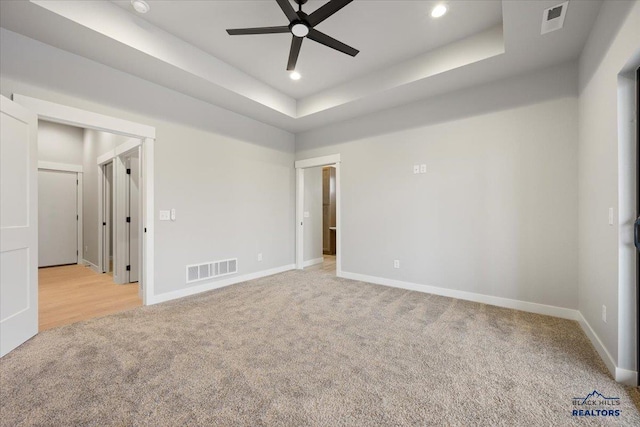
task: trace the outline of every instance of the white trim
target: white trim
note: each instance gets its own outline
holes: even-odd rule
[[[314,167],[320,166],[324,166],[336,164],[341,162],[340,154],[329,155],[301,160],[295,161],[295,168],[298,169]]]
[[[323,166],[334,166],[336,170],[335,179],[336,183],[336,274],[340,277],[342,273],[342,264],[341,260],[342,256],[341,213],[341,154],[336,154],[295,161],[296,175],[296,234],[295,263],[297,269],[304,269],[304,169],[309,168]]]
[[[90,268],[95,272],[99,274],[102,274],[102,272],[98,266],[85,259],[83,259],[82,262],[82,264]]]
[[[624,369],[617,367],[615,361],[591,326],[579,310],[578,312],[578,322],[605,364],[610,373],[617,382],[631,386],[637,386],[638,376],[638,372]]]
[[[83,165],[78,165],[62,163],[51,162],[43,161],[38,161],[38,169],[50,170],[70,172],[83,173]]]
[[[155,210],[154,201],[154,153],[155,139],[148,138],[143,141],[141,158],[142,170],[142,176],[141,195],[143,202],[141,215],[143,219],[142,224],[143,230],[142,251],[144,263],[144,267],[141,272],[141,279],[140,286],[142,286],[143,300],[144,305],[152,304],[154,292],[154,241],[155,219],[154,214]]]
[[[283,266],[271,269],[229,278],[227,279],[209,282],[205,283],[201,285],[153,296],[151,300],[146,304],[148,305],[160,303],[177,299],[192,295],[244,282],[277,274],[295,269],[295,265],[293,264]]]
[[[339,154],[338,156],[338,162],[335,163],[336,197],[336,274],[339,278],[342,273],[342,248],[341,221],[342,217],[341,210],[341,164],[339,161]]]
[[[638,372],[617,367],[616,366],[615,374],[615,378],[616,382],[629,386],[634,387],[638,387]]]
[[[304,260],[303,266],[306,267],[307,267],[323,263],[324,261],[324,257],[320,257],[320,258],[313,259],[305,261]]]
[[[110,150],[102,155],[98,156],[96,161],[97,165],[101,166],[110,162],[113,161],[114,157],[116,157],[115,150],[115,149],[111,150]]]
[[[375,284],[432,294],[507,308],[528,312],[573,320],[579,319],[577,310],[566,308],[493,296],[420,284],[347,272],[342,272],[339,277]]]
[[[143,138],[155,138],[155,128],[150,126],[145,125],[76,108],[63,105],[18,94],[13,94],[12,100],[36,113],[41,120],[46,120],[68,125],[121,134],[127,136]]]
[[[126,154],[130,151],[134,151],[133,150],[138,147],[143,143],[140,139],[136,138],[132,138],[127,141],[115,147],[115,156],[120,156]]]
[[[296,171],[296,224],[295,231],[296,229],[295,263],[297,269],[303,269],[304,267],[303,263],[304,239],[304,211],[304,169],[298,168]]]
[[[153,259],[154,253],[154,224],[154,199],[153,195],[154,183],[154,152],[153,148],[155,141],[156,129],[153,127],[80,109],[17,94],[13,94],[12,98],[17,103],[36,113],[39,119],[90,129],[109,132],[134,138],[144,139],[142,146],[142,161],[144,165],[143,174],[143,186],[142,191],[145,196],[145,220],[141,226],[148,231],[144,233],[143,246],[144,259],[142,263],[143,291],[143,304],[147,304],[153,299],[154,285]],[[113,155],[109,159],[115,157],[115,149]]]
[[[77,242],[77,263],[81,265],[84,258],[84,250],[83,227],[83,173],[78,171],[77,176]]]

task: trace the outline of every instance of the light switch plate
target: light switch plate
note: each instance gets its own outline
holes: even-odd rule
[[[414,165],[413,168],[413,173],[416,174],[420,173],[420,165]]]
[[[420,167],[420,173],[425,173],[427,172],[427,168],[426,164],[421,164]]]
[[[170,219],[170,211],[168,210],[161,210],[159,213],[159,220],[162,221],[169,221]]]

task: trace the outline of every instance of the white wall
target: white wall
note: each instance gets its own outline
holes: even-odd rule
[[[99,168],[97,164],[97,158],[102,155],[115,148],[116,146],[128,141],[129,138],[110,133],[87,129],[83,133],[83,169],[84,173],[83,194],[83,221],[84,259],[97,266],[99,265],[99,214],[98,210],[99,202],[98,198],[99,174]]]
[[[304,204],[304,211],[309,213],[309,217],[303,219],[304,227],[304,261],[311,261],[323,258],[323,236],[322,232],[323,220],[322,199],[323,195],[322,180],[322,167],[304,169],[304,183],[305,187]]]
[[[579,166],[579,309],[608,354],[601,354],[611,370],[614,364],[619,368],[636,370],[635,355],[635,306],[628,301],[635,301],[635,281],[634,260],[628,263],[629,253],[632,259],[636,256],[631,241],[632,232],[631,221],[635,215],[635,203],[629,203],[635,189],[629,187],[627,177],[635,177],[634,164],[626,161],[628,154],[635,153],[634,142],[629,136],[625,139],[619,129],[618,74],[635,64],[640,63],[640,4],[635,2],[607,1],[603,4],[600,14],[580,59],[580,135]],[[611,206],[615,211],[613,226],[608,225],[608,210]],[[602,304],[607,306],[607,323],[603,321],[601,316]]]
[[[83,129],[71,126],[38,120],[38,160],[43,161],[79,165],[83,165]]]
[[[233,257],[238,257],[239,275],[248,274],[292,265],[294,261],[295,184],[294,177],[294,136],[287,132],[197,100],[94,62],[2,29],[0,40],[0,91],[5,96],[17,93],[142,123],[156,127],[157,137],[155,148],[155,210],[177,208],[176,222],[155,221],[155,295],[186,289],[185,265]],[[263,262],[257,262],[257,252],[263,252]]]
[[[578,306],[577,285],[577,66],[573,63],[435,98],[297,135],[297,159],[341,153],[342,216],[342,268],[345,272],[574,309]],[[413,174],[413,164],[427,164],[427,174]],[[393,259],[400,259],[401,269],[393,269]]]

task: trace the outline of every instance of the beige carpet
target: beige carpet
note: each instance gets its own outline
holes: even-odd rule
[[[43,332],[1,360],[0,425],[5,426],[97,426],[118,425],[179,426],[285,425],[289,426],[454,425],[520,426],[533,425],[640,425],[640,417],[628,390],[614,382],[576,322],[435,296],[340,279],[318,270],[289,272],[165,304],[139,309]],[[595,389],[607,397],[620,397],[621,417],[572,418],[572,397],[585,397]]]

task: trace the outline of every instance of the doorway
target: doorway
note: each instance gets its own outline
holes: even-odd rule
[[[296,269],[303,269],[307,267],[334,272],[339,278],[342,274],[341,225],[340,170],[341,165],[340,154],[308,159],[295,162],[296,174]]]

